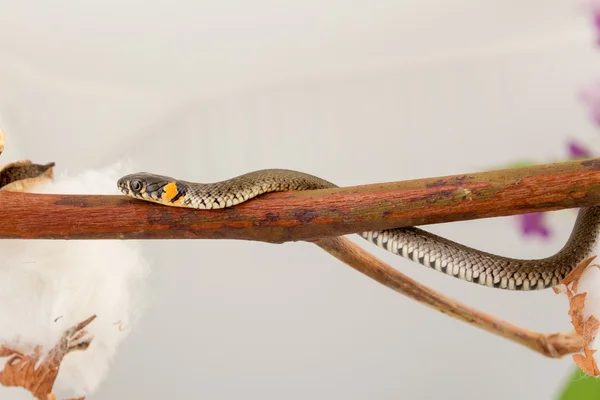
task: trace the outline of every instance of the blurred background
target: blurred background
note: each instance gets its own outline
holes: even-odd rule
[[[290,168],[312,173],[343,186],[444,175],[498,168],[520,161],[545,163],[569,158],[569,141],[581,142],[593,153],[599,146],[598,129],[577,93],[600,76],[600,59],[589,14],[575,1],[542,0],[320,1],[125,1],[81,2],[67,0],[56,2],[3,2],[0,14],[0,125],[8,137],[3,162],[25,158],[40,162],[56,161],[56,174],[75,173],[129,158],[137,169],[205,183],[262,168]],[[153,261],[146,311],[118,353],[112,370],[93,400],[134,398],[389,399],[551,399],[557,396],[574,367],[570,357],[554,361],[417,304],[366,278],[308,243],[272,245],[248,241],[146,241],[147,256]],[[516,293],[484,288],[439,274],[351,237],[360,244],[415,279],[492,314],[538,331],[570,330],[567,299],[552,292]],[[548,234],[524,235],[518,218],[500,218],[431,226],[426,229],[475,247],[508,256],[530,258],[549,256],[562,246],[574,224],[574,210],[547,214]]]

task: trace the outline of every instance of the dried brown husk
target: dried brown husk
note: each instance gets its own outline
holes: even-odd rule
[[[37,164],[33,163],[29,160],[23,160],[11,163],[0,167],[0,191],[6,191],[25,192],[40,184],[53,180],[53,168],[56,163],[52,162],[45,164]]]
[[[598,264],[591,264],[595,256],[582,261],[561,283],[563,285],[570,304],[569,314],[575,331],[583,338],[583,343],[582,354],[575,354],[572,356],[575,363],[585,373],[592,376],[600,376],[600,370],[594,357],[596,350],[592,348],[593,343],[600,328],[600,322],[594,315],[585,316],[584,311],[586,302],[587,292],[577,293],[580,280],[586,270],[591,267],[600,267]],[[555,289],[555,292],[560,292],[560,290]]]
[[[8,357],[0,376],[0,384],[7,387],[21,387],[31,392],[34,397],[41,400],[55,399],[52,389],[60,368],[63,359],[68,352],[87,349],[91,342],[92,338],[85,329],[97,316],[93,316],[67,330],[56,345],[48,352],[38,346],[28,353],[12,348],[8,345],[0,346],[0,357]]]

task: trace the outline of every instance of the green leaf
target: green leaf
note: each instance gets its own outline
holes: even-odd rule
[[[600,379],[588,375],[582,372],[579,368],[576,368],[570,379],[565,386],[563,392],[558,399],[561,400],[583,400],[600,399]]]
[[[541,164],[538,162],[529,161],[525,160],[520,160],[522,161],[515,161],[511,163],[499,166],[497,166],[491,167],[486,169],[486,171],[490,171],[502,169],[506,169],[521,168],[535,166]]]

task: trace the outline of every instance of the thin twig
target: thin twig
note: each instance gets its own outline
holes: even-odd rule
[[[373,230],[447,222],[596,205],[600,204],[600,159],[585,160],[523,168],[342,188],[267,194],[234,207],[218,210],[194,210],[153,204],[121,196],[57,195],[0,192],[0,238],[107,239],[229,239],[252,240],[279,243],[288,241],[309,240]]]
[[[341,237],[319,239],[313,242],[332,255],[358,271],[393,290],[443,313],[525,346],[530,349],[549,357],[556,358],[581,351],[583,347],[583,339],[573,331],[571,332],[546,334],[530,330],[510,323],[484,313],[423,285],[409,278],[349,240]]]

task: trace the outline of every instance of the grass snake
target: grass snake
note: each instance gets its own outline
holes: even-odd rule
[[[455,242],[415,227],[408,227],[377,231],[361,232],[360,236],[386,250],[453,277],[491,287],[512,290],[528,290],[543,289],[555,286],[585,258],[594,250],[600,226],[600,207],[580,208],[572,233],[567,242],[559,252],[547,258],[532,260],[513,259],[478,250]],[[336,185],[313,175],[285,169],[267,169],[252,172],[219,182],[205,184],[185,181],[143,172],[127,175],[119,179],[117,185],[120,191],[128,196],[169,206],[203,209],[214,209],[231,207],[265,193],[298,190],[312,190],[338,187]]]

